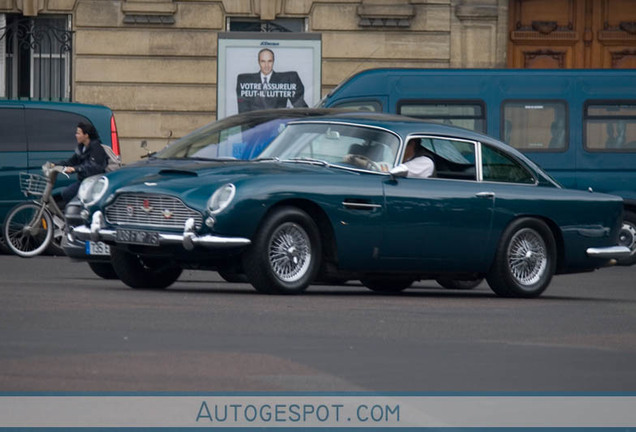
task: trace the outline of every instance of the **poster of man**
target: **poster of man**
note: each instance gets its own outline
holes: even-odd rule
[[[263,39],[263,33],[232,32],[219,34],[217,89],[217,118],[220,119],[230,115],[262,109],[301,107],[314,106],[320,99],[321,75],[321,40],[319,34],[310,33],[277,33],[267,34],[267,39]]]
[[[308,107],[304,99],[304,87],[297,71],[279,72],[274,71],[275,52],[268,48],[263,48],[258,53],[258,64],[261,71],[254,73],[246,73],[238,75],[236,88],[238,108],[239,113],[261,109],[295,107]]]

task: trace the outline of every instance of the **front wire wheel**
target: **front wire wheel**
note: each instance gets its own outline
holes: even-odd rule
[[[272,235],[268,250],[269,260],[273,273],[281,280],[287,283],[294,283],[305,275],[312,261],[311,242],[307,233],[301,226],[293,222],[287,222],[276,228]]]
[[[556,248],[554,238],[548,226],[540,220],[524,218],[514,222],[504,231],[490,272],[487,278],[488,283],[493,291],[497,294],[504,297],[520,297],[529,298],[539,296],[548,286],[555,271],[556,265]]]
[[[321,245],[317,227],[314,221],[302,210],[291,207],[283,207],[274,211],[265,221],[259,230],[252,244],[243,256],[243,268],[248,279],[257,291],[265,293],[288,294],[296,294],[305,290],[314,279],[319,268],[321,252]]]
[[[45,251],[51,242],[55,228],[50,214],[46,208],[42,209],[41,205],[31,202],[27,202],[18,205],[11,210],[6,217],[3,231],[6,244],[10,251],[19,256],[27,258],[39,255]]]

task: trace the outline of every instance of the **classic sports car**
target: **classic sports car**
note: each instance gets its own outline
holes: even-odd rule
[[[178,157],[155,160],[84,181],[80,191],[85,224],[74,229],[74,235],[81,239],[101,240],[111,245],[111,261],[119,278],[132,288],[158,289],[170,286],[186,267],[244,274],[258,292],[286,294],[300,293],[313,282],[324,278],[359,279],[366,287],[379,292],[397,292],[422,279],[469,281],[485,277],[492,290],[500,296],[537,297],[547,288],[554,274],[589,271],[608,265],[630,251],[617,243],[622,217],[622,198],[593,192],[565,190],[525,156],[493,138],[467,130],[400,117],[365,113],[347,113],[292,121],[256,160],[246,161]],[[415,138],[434,160],[436,172],[433,178],[409,178],[409,169],[401,163],[407,142]]]
[[[159,159],[169,158],[198,157],[253,159],[278,135],[287,122],[297,119],[323,115],[343,111],[335,109],[292,108],[294,109],[275,109],[254,111],[230,116],[218,121],[213,121],[175,141],[157,155]],[[97,275],[106,279],[118,278],[111,264],[109,247],[102,242],[85,241],[73,241],[66,235],[62,240],[61,246],[67,256],[76,261],[87,261],[92,271]],[[83,223],[80,217],[81,203],[76,199],[66,205],[65,214],[67,225],[71,227]]]

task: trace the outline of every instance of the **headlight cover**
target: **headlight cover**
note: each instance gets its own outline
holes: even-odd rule
[[[109,183],[106,177],[93,176],[86,179],[81,183],[78,193],[78,197],[84,205],[89,206],[95,203],[102,198],[106,191]]]
[[[236,192],[236,187],[232,184],[228,183],[220,187],[214,192],[210,198],[207,203],[207,208],[209,212],[213,215],[217,214],[221,212],[231,203],[235,196]]]

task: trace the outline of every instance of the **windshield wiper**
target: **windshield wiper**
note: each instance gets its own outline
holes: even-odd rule
[[[290,159],[290,161],[307,163],[311,164],[315,164],[323,166],[329,166],[331,165],[327,162],[323,160],[305,157],[301,157],[299,158],[294,158]]]

